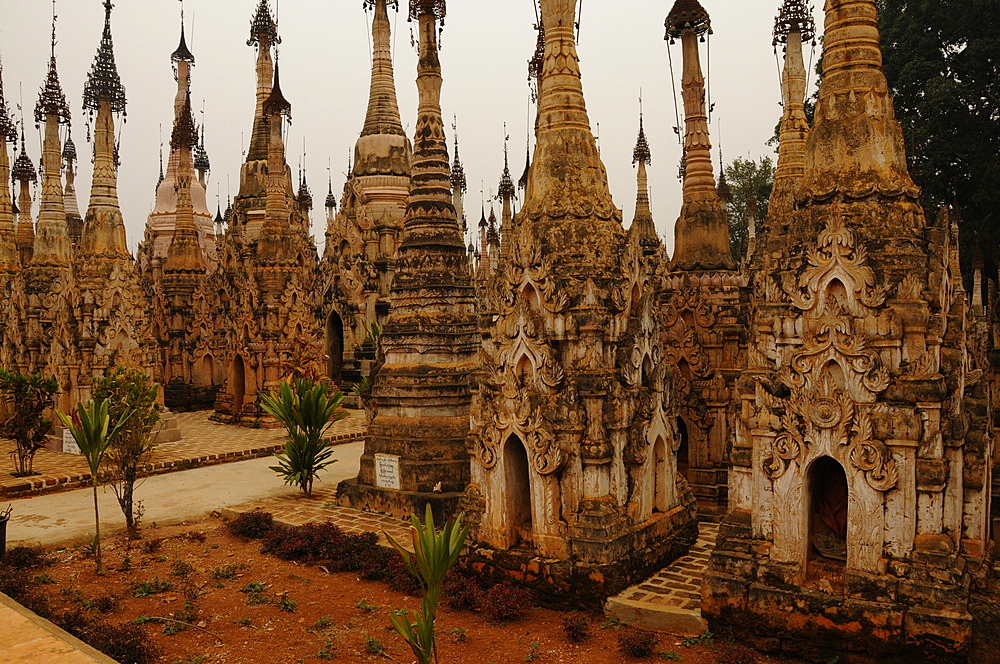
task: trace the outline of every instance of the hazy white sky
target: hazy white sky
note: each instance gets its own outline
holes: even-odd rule
[[[673,131],[674,107],[663,23],[671,0],[583,0],[579,49],[590,119],[600,142],[615,201],[629,224],[634,211],[635,175],[630,161],[638,127],[638,96],[643,91],[646,130],[653,155],[650,180],[654,217],[669,249],[680,204],[680,187],[676,175],[681,150]],[[504,121],[510,135],[511,170],[516,181],[523,169],[529,104],[526,63],[535,48],[534,13],[531,0],[451,0],[442,41],[443,108],[448,125],[458,115],[461,154],[469,181],[467,208],[471,226],[478,220],[481,187],[495,191],[503,165]],[[362,9],[362,0],[283,0],[280,4],[282,88],[294,107],[287,159],[295,170],[306,138],[309,181],[317,203],[312,220],[318,241],[323,239],[328,160],[332,158],[333,188],[340,196],[349,152],[360,131],[366,110],[370,67],[370,17]],[[112,22],[118,66],[130,103],[121,141],[120,197],[131,247],[138,243],[155,196],[161,123],[164,143],[169,141],[175,90],[170,55],[178,44],[180,3],[176,0],[117,0]],[[770,32],[781,0],[701,0],[713,18],[710,65],[713,145],[721,138],[726,159],[772,153],[765,145],[781,112],[778,72]],[[250,19],[258,0],[185,0],[188,42],[197,59],[191,92],[197,109],[204,103],[207,147],[213,165],[208,194],[213,212],[217,190],[224,204],[228,190],[236,194],[243,145],[248,139],[254,106],[254,50],[246,45]],[[51,10],[50,0],[0,0],[0,52],[6,96],[15,110],[22,86],[30,157],[37,164],[41,139],[31,116],[47,67]],[[58,0],[58,57],[60,77],[73,112],[73,132],[82,160],[77,190],[83,213],[89,197],[90,163],[81,99],[84,81],[99,43],[103,21],[102,0]],[[400,13],[393,13],[396,84],[404,127],[411,130],[416,114],[415,55],[403,1]],[[679,44],[673,47],[674,73],[679,80],[681,69]]]

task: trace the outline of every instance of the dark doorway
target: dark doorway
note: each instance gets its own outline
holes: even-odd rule
[[[344,332],[342,319],[336,312],[332,312],[328,319],[326,333],[327,375],[331,380],[339,385],[342,381],[344,346]]]
[[[532,543],[533,539],[532,502],[531,485],[527,452],[521,440],[515,436],[511,436],[505,445],[504,456],[505,485],[504,489],[508,518],[508,535],[510,544],[515,545],[520,542]]]
[[[810,545],[811,555],[824,559],[846,563],[847,557],[848,501],[848,488],[846,475],[842,466],[831,457],[820,457],[813,465],[810,471],[809,482],[811,499],[810,520]]]
[[[244,361],[241,355],[236,355],[233,361],[232,370],[233,410],[233,414],[237,418],[241,416],[243,411],[246,392],[246,382]]]

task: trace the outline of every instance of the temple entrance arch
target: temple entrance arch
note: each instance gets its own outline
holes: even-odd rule
[[[211,354],[207,354],[202,357],[194,377],[194,384],[199,387],[204,386],[212,386],[215,382],[215,366],[214,359]]]
[[[243,411],[246,392],[246,384],[245,365],[242,356],[237,354],[233,360],[230,379],[233,395],[233,415],[239,417]]]
[[[532,492],[529,463],[526,449],[522,441],[515,435],[511,435],[504,446],[503,455],[504,477],[504,507],[506,514],[506,539],[511,547],[519,542],[532,543],[533,537]]]
[[[335,312],[331,312],[327,320],[326,335],[327,375],[334,383],[340,384],[342,380],[344,347],[344,331],[342,318]]]

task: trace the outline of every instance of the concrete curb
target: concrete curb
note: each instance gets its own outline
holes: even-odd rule
[[[0,592],[0,625],[4,625],[4,643],[0,645],[0,659],[7,664],[24,664],[42,662],[46,664],[117,664],[116,660],[111,659],[54,624],[22,606],[6,595]]]
[[[152,463],[144,471],[146,477],[195,468],[247,460],[269,456],[283,449],[284,443],[269,446],[182,459]],[[74,489],[89,485],[91,478],[89,473],[54,477],[43,475],[25,479],[19,484],[0,487],[0,498],[7,499],[21,498]],[[355,442],[366,438],[364,432],[341,434],[330,439],[333,446]]]

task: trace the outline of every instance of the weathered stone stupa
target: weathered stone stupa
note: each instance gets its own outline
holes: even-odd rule
[[[469,424],[469,376],[476,366],[478,349],[474,295],[463,238],[453,202],[449,159],[440,104],[442,77],[438,49],[439,30],[447,12],[445,0],[412,0],[409,7],[410,18],[418,23],[419,51],[417,84],[419,96],[410,187],[402,244],[389,298],[390,310],[381,339],[385,361],[374,382],[374,418],[370,424],[358,479],[342,483],[338,492],[341,503],[403,515],[423,512],[425,504],[431,504],[439,516],[453,510],[468,482],[469,463],[464,444]]]
[[[536,146],[529,172],[524,205],[513,222],[490,287],[488,311],[483,311],[483,367],[477,377],[469,451],[472,456],[472,479],[464,502],[473,527],[472,565],[498,577],[511,576],[532,584],[551,598],[574,596],[579,601],[598,601],[683,552],[696,534],[693,498],[675,469],[676,417],[667,370],[660,357],[656,286],[638,241],[629,242],[612,198],[586,110],[574,32],[575,0],[541,0],[546,48],[540,68]]]
[[[822,80],[814,127],[808,132],[801,181],[790,216],[773,219],[761,241],[770,260],[754,282],[749,365],[741,380],[730,476],[730,512],[724,519],[706,583],[703,610],[716,624],[726,624],[738,634],[814,657],[827,646],[861,652],[878,659],[916,647],[959,656],[968,645],[971,621],[968,609],[970,583],[985,571],[989,540],[990,409],[974,325],[958,269],[956,237],[947,213],[928,223],[907,170],[902,137],[882,70],[875,0],[827,0]],[[801,122],[792,128],[794,108],[787,109],[785,137],[801,141]]]

